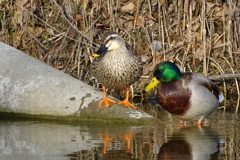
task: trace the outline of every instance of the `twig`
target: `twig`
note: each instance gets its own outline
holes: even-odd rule
[[[229,79],[240,78],[240,74],[224,74],[220,75],[214,75],[207,77],[213,80],[225,79]]]
[[[91,39],[85,35],[80,31],[71,23],[72,19],[72,18],[69,19],[69,17],[71,17],[68,13],[66,10],[66,7],[62,8],[55,0],[50,0],[52,4],[54,4],[57,9],[59,10],[66,21],[73,29],[83,37],[89,41],[91,41]],[[99,45],[93,42],[92,43],[98,47],[99,47]]]
[[[206,33],[206,17],[205,12],[206,14],[205,2],[206,4],[205,0],[202,0],[202,4],[201,19],[201,29],[203,45],[203,53],[204,51],[203,58],[204,56],[203,61],[203,71],[204,75],[207,75],[207,57],[206,53],[207,55],[206,48],[207,50],[207,45],[206,40],[207,42]]]
[[[45,44],[56,39],[60,37],[61,39],[61,35],[62,36],[66,33],[62,33],[55,35],[55,36],[43,41],[42,43]]]
[[[224,43],[217,45],[216,45],[212,48],[215,49],[228,46],[232,45],[228,42]]]
[[[70,27],[69,26],[65,34],[64,38],[59,46],[55,51],[54,55],[49,59],[48,64],[52,65],[53,61],[54,61],[56,56],[59,52],[59,51],[62,47],[65,41],[66,41],[67,35],[68,34],[70,29],[72,28]]]
[[[59,34],[61,34],[61,32],[47,23],[38,17],[34,14],[23,7],[14,1],[15,4],[22,9],[27,12],[31,15],[33,16],[47,26],[52,29]],[[79,41],[70,37],[66,37],[70,39],[70,40],[77,41]]]
[[[157,57],[161,56],[162,54],[166,54],[174,50],[175,49],[180,47],[181,45],[182,47],[185,42],[184,40],[182,41],[181,41],[177,44],[173,46],[167,50],[163,51],[161,54],[161,55],[157,55],[156,57]],[[164,44],[164,43],[163,42],[163,44]]]
[[[45,51],[50,50],[42,44],[29,30],[23,25],[22,24],[23,29],[28,32],[29,35],[42,47]]]

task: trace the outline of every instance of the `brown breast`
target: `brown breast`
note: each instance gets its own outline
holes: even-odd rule
[[[180,80],[176,80],[171,82],[165,83],[161,83],[158,87],[157,100],[162,107],[170,113],[174,115],[184,115],[189,108],[190,106],[190,101],[191,93],[190,89],[182,87],[183,81],[182,79]],[[184,82],[185,84],[186,82],[186,81]]]

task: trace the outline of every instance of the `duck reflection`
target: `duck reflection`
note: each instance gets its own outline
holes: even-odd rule
[[[100,135],[100,139],[103,140],[103,149],[102,154],[103,152],[102,158],[105,159],[131,159],[132,154],[131,151],[131,142],[134,136],[134,133],[128,132],[123,133],[118,135]]]
[[[121,134],[117,136],[112,136],[107,134],[105,135],[100,135],[100,139],[103,140],[103,154],[107,154],[108,149],[110,151],[114,149],[117,149],[117,146],[122,146],[122,144],[127,147],[126,148],[125,151],[129,153],[130,153],[131,149],[131,139],[134,135],[134,133],[128,132]],[[124,142],[126,143],[123,143]]]
[[[76,152],[65,155],[72,160],[94,159],[111,160],[159,160],[157,159],[164,160],[173,159],[180,160],[201,160],[218,159],[219,151],[219,140],[218,133],[214,129],[206,127],[198,128],[197,126],[193,127],[182,127],[179,131],[179,129],[172,134],[172,127],[159,125],[161,126],[149,127],[133,127],[99,128],[90,133],[93,138],[88,140],[97,142],[98,146],[93,147],[90,149],[82,149]]]
[[[219,159],[217,158],[219,151],[219,138],[217,132],[211,128],[203,127],[204,128],[192,127],[185,127],[183,128],[182,128],[170,138],[168,142],[162,145],[159,152],[158,157],[160,159],[169,160],[167,159],[175,160],[173,159],[180,160],[178,159],[185,160],[200,160]]]
[[[118,127],[110,128],[106,127],[108,128],[98,128],[95,132],[96,137],[93,138],[96,140],[101,140],[97,143],[101,145],[100,146],[92,148],[91,150],[83,150],[65,155],[66,156],[70,158],[72,160],[93,159],[112,160],[123,160],[132,159],[133,153],[133,141],[134,143],[136,137],[135,136],[136,133],[142,132],[142,128],[140,127]]]

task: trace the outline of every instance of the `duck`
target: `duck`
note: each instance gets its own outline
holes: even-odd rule
[[[153,77],[149,84],[146,86],[145,91],[147,92],[151,90],[157,86],[156,99],[160,106],[168,112],[178,118],[182,120],[179,124],[183,124],[187,121],[191,121],[198,120],[197,124],[201,126],[204,119],[209,117],[213,115],[218,108],[219,104],[224,98],[217,85],[208,78],[200,73],[188,72],[181,72],[177,65],[169,61],[165,61],[156,65],[153,73]]]
[[[137,108],[137,107],[130,103],[129,100],[130,86],[134,83],[140,79],[143,71],[143,63],[139,57],[137,57],[129,47],[128,43],[126,43],[124,39],[116,32],[108,32],[103,35],[102,40],[103,42],[96,53],[93,54],[94,58],[90,70],[91,74],[96,78],[98,82],[102,84],[103,93],[103,97],[98,104],[98,108],[101,108],[105,106],[109,107],[113,104],[117,103],[116,101],[112,99],[107,96],[107,89],[126,90],[125,99],[122,101],[118,102],[118,104],[122,105],[126,107],[130,107]]]

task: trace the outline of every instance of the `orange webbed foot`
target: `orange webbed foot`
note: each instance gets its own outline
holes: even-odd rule
[[[116,103],[116,101],[111,99],[107,97],[105,97],[99,102],[98,107],[98,108],[102,108],[103,106],[110,107],[111,105]]]
[[[126,107],[129,107],[138,108],[132,104],[127,100],[129,99],[126,99],[117,103]]]
[[[98,107],[98,108],[102,108],[104,106],[110,107],[112,104],[116,103],[116,101],[111,99],[107,97],[106,88],[103,86],[102,85],[103,91],[103,99],[99,102]]]
[[[130,107],[137,108],[137,107],[130,103],[128,99],[129,99],[129,95],[130,89],[128,88],[126,88],[126,95],[125,100],[124,100],[117,103],[120,104],[126,107]]]

